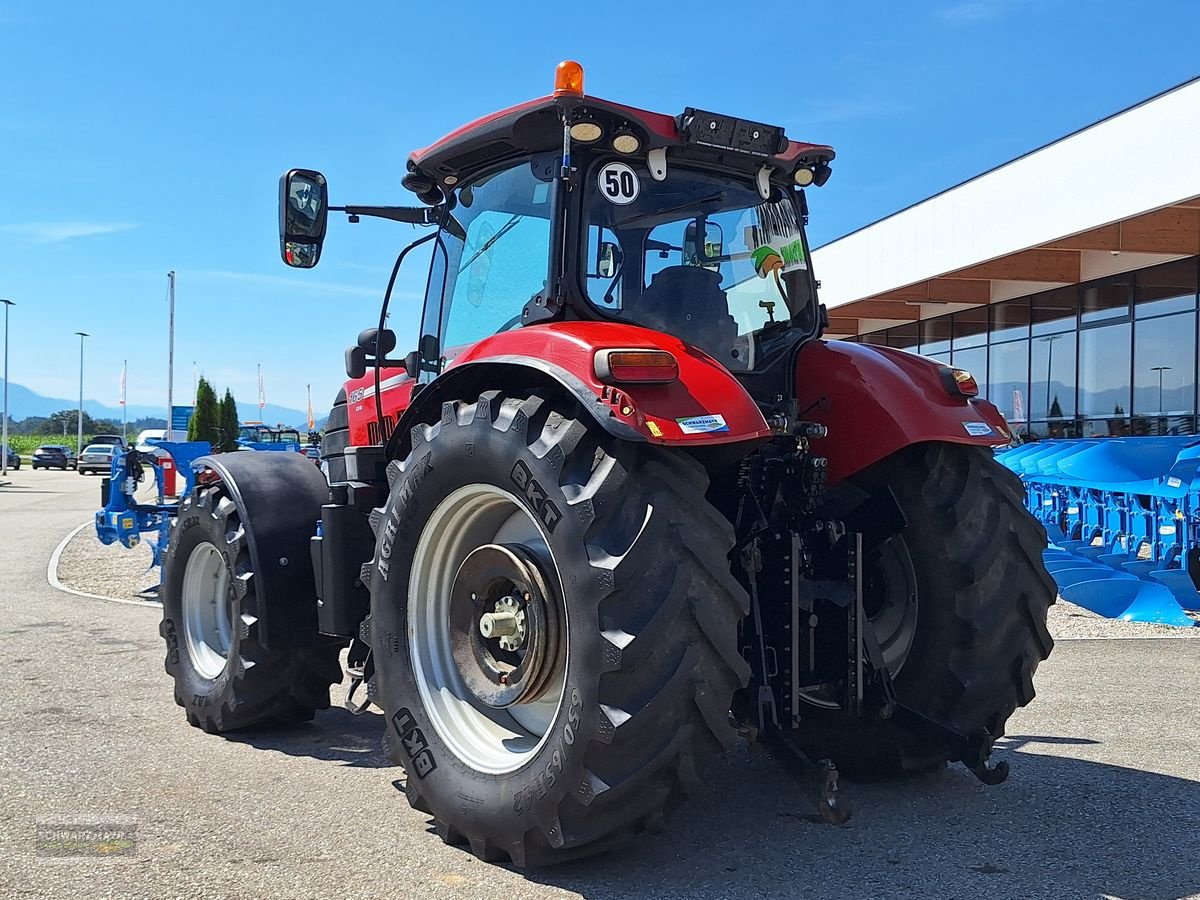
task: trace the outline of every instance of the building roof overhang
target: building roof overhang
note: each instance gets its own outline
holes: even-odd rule
[[[1195,136],[1200,133],[1200,78],[1130,108],[814,250],[814,268],[822,283],[822,301],[830,308],[830,336],[849,336],[1135,269],[1176,258],[1200,254],[1200,156],[1195,149]]]

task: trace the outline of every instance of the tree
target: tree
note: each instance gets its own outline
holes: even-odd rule
[[[1061,406],[1058,398],[1056,394],[1050,407],[1049,414],[1050,418],[1061,418],[1063,414]]]
[[[219,405],[218,414],[219,428],[221,440],[219,448],[223,451],[232,451],[237,449],[237,440],[239,432],[239,418],[235,400],[228,387]]]
[[[207,441],[215,448],[220,446],[220,438],[217,397],[214,390],[204,377],[200,377],[196,394],[196,404],[188,428],[188,441]]]

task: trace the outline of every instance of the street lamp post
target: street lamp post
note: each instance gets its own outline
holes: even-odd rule
[[[1163,365],[1151,367],[1150,370],[1158,372],[1158,380],[1159,406],[1158,410],[1160,417],[1163,413],[1163,372],[1170,370],[1174,367]]]
[[[5,324],[4,347],[3,376],[4,380],[3,395],[3,413],[2,436],[0,440],[0,475],[7,475],[9,410],[8,405],[8,355],[9,307],[15,305],[13,301],[0,298],[0,303],[5,304]]]
[[[83,422],[83,385],[84,363],[84,338],[91,335],[83,332],[75,332],[80,338],[80,368],[79,391],[79,404],[77,418],[78,431],[76,456],[82,452]]]

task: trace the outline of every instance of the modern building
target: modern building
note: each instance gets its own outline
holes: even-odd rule
[[[1035,437],[1197,433],[1197,300],[1200,259],[1200,79],[1194,79],[814,250],[814,265],[830,315],[830,336],[907,349],[970,370],[1019,434]]]

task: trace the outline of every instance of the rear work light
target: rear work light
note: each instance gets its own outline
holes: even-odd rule
[[[963,369],[943,366],[940,371],[944,386],[951,395],[965,397],[974,397],[979,395],[979,388],[976,380],[971,373]]]
[[[659,350],[624,349],[597,350],[594,359],[594,367],[597,378],[608,383],[666,383],[678,380],[678,362],[670,352]]]

